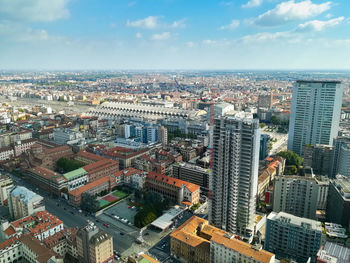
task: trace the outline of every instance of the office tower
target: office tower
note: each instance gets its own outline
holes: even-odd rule
[[[275,177],[274,188],[274,192],[273,211],[277,213],[282,211],[299,217],[303,217],[312,219],[316,219],[316,211],[318,202],[319,186],[314,178],[301,177],[297,176],[281,176],[279,177]]]
[[[304,154],[304,148],[306,144],[319,144],[332,145],[333,139],[337,136],[339,125],[341,110],[343,90],[343,85],[338,81],[297,81],[293,89],[290,119],[288,143],[288,149],[300,155]]]
[[[215,119],[213,131],[212,173],[210,180],[210,191],[209,195],[210,207],[210,220],[215,226],[230,232],[243,234],[248,225],[252,224],[254,220],[257,190],[260,134],[258,120],[252,118],[251,114],[241,112],[231,116],[226,116]]]
[[[45,209],[43,197],[31,191],[24,187],[20,186],[17,186],[9,191],[8,197],[9,211],[12,219],[17,219],[22,218],[33,214],[39,211],[44,211]]]
[[[267,134],[261,134],[260,141],[259,159],[260,160],[265,160],[263,159],[267,158],[269,151],[269,146],[270,136]]]
[[[330,172],[332,164],[332,159],[333,147],[328,145],[323,145],[317,144],[315,145],[307,145],[305,146],[304,155],[304,160],[303,164],[304,168],[311,168],[313,169],[313,173],[319,175],[326,175],[328,176]]]
[[[330,180],[328,177],[322,176],[319,176],[315,177],[316,182],[319,188],[318,194],[317,209],[320,210],[326,210],[327,206],[328,193],[329,189]]]
[[[258,100],[258,109],[263,108],[270,109],[272,107],[273,101],[273,97],[272,93],[268,94],[263,94],[259,95]]]
[[[78,257],[79,262],[90,263],[101,263],[113,261],[113,240],[112,236],[105,232],[99,229],[93,222],[89,222],[88,225],[78,230],[76,240],[77,243]]]
[[[328,221],[333,223],[340,224],[345,227],[349,227],[350,221],[350,177],[338,176],[337,175],[337,179],[331,179],[329,187],[328,197],[327,202],[327,208],[326,213]]]
[[[316,262],[316,255],[321,245],[322,229],[321,222],[309,219],[294,216],[290,214],[282,212],[277,213],[271,212],[267,218],[266,229],[265,245],[264,249],[273,253],[275,253],[277,258],[285,258],[294,260],[299,263],[306,263],[311,256],[311,262]]]
[[[333,143],[332,164],[331,168],[330,175],[331,178],[335,178],[337,174],[340,174],[345,176],[350,177],[350,137],[341,136],[343,137],[338,137],[334,139]]]

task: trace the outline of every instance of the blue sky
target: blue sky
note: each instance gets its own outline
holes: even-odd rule
[[[40,70],[69,69],[230,69],[350,69],[350,1],[346,0],[329,1],[319,0],[235,0],[231,1],[197,0],[0,0],[0,69],[36,69]]]

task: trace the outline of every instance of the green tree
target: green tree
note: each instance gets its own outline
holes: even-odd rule
[[[261,123],[259,124],[260,128],[263,128],[267,125],[265,123]]]
[[[286,165],[296,165],[294,166],[298,167],[302,164],[303,160],[304,159],[297,154],[292,151],[288,150],[289,151],[283,151],[277,154],[277,155],[282,157],[286,159]]]
[[[57,161],[56,166],[57,170],[61,172],[66,173],[77,169],[80,168],[85,165],[83,162],[78,161],[69,159],[62,157]]]
[[[281,120],[277,117],[276,116],[272,116],[270,121],[271,121],[272,124],[276,125],[280,125],[281,124]]]
[[[288,175],[296,175],[298,172],[298,168],[294,165],[290,165],[292,166],[288,166],[285,170],[285,174]]]
[[[82,210],[93,213],[97,211],[98,211],[99,207],[99,203],[96,199],[96,197],[88,193],[83,193],[82,195],[82,199],[81,206]]]

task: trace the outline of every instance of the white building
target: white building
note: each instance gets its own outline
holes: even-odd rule
[[[257,189],[260,135],[258,120],[252,118],[252,115],[241,112],[231,116],[227,116],[215,119],[213,134],[212,176],[210,178],[210,193],[209,205],[210,203],[209,219],[215,226],[223,229],[229,232],[245,235],[246,227],[253,223],[255,214]]]
[[[11,178],[7,176],[3,175],[0,174],[0,205],[4,205],[4,201],[8,199],[8,191],[14,187],[13,182]]]
[[[297,176],[280,176],[275,178],[274,184],[273,205],[273,211],[278,213],[282,211],[296,216],[308,218],[312,219],[316,219],[316,213],[318,201],[319,190],[319,186],[314,178],[310,178]]]
[[[8,200],[10,216],[15,219],[21,218],[26,216],[31,215],[39,211],[44,211],[45,209],[43,197],[31,191],[24,187],[20,186],[17,186],[9,191]]]
[[[288,149],[300,155],[304,154],[304,148],[306,144],[319,144],[332,145],[334,139],[338,134],[341,110],[343,91],[343,86],[340,81],[297,81],[293,89],[290,119],[288,143]]]

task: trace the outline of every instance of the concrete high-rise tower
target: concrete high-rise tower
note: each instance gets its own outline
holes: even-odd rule
[[[259,123],[257,119],[253,119],[251,114],[241,112],[234,115],[217,118],[214,122],[213,139],[212,168],[212,174],[210,180],[210,195],[209,193],[210,208],[209,219],[214,225],[227,231],[244,235],[246,230],[247,226],[253,223],[255,214],[257,186],[260,138]]]
[[[334,139],[338,133],[341,110],[343,91],[343,86],[340,81],[297,81],[293,89],[290,119],[288,143],[288,149],[300,155],[304,155],[304,148],[306,144],[319,144],[332,145]]]

